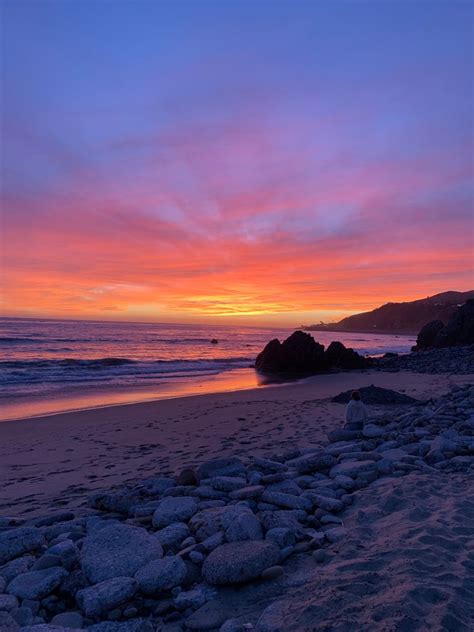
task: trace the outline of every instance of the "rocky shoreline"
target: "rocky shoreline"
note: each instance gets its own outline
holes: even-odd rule
[[[380,415],[361,432],[338,430],[329,432],[327,446],[246,460],[236,457],[213,459],[175,477],[148,478],[133,485],[94,494],[89,500],[90,509],[79,513],[63,512],[32,519],[0,518],[0,630],[7,632],[40,632],[88,629],[97,632],[140,632],[192,630],[215,630],[235,632],[252,629],[267,632],[273,606],[270,602],[260,616],[249,616],[244,599],[238,599],[242,587],[278,583],[295,558],[317,566],[322,564],[349,535],[344,525],[346,514],[357,506],[358,492],[372,485],[410,475],[442,475],[474,472],[474,386],[468,385],[422,405],[404,405]]]
[[[405,355],[387,354],[382,358],[375,360],[373,368],[384,371],[410,371],[419,373],[468,375],[474,373],[474,345],[468,345],[466,346],[440,348],[423,351],[416,351]]]

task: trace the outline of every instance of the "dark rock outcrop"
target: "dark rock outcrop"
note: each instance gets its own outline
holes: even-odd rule
[[[438,334],[444,327],[444,323],[440,320],[433,320],[423,326],[419,333],[417,337],[416,350],[421,350],[433,347],[436,338]]]
[[[357,369],[364,368],[367,364],[366,359],[350,348],[346,348],[340,341],[333,341],[325,351],[325,358],[328,367],[340,368],[343,369]]]
[[[446,326],[439,320],[431,321],[424,326],[419,333],[417,339],[417,345],[412,349],[418,351],[433,348],[438,348],[467,345],[474,343],[474,299],[470,299],[455,312],[448,322]]]
[[[434,342],[434,346],[441,347],[474,344],[474,299],[471,299],[459,308],[449,321],[447,325],[439,331]]]
[[[311,335],[300,331],[296,331],[282,343],[277,339],[270,341],[256,359],[255,368],[263,373],[276,373],[290,375],[299,375],[320,373],[332,368],[343,369],[357,369],[367,367],[367,360],[352,349],[348,349],[341,342],[332,342],[326,351],[322,345],[315,341]]]

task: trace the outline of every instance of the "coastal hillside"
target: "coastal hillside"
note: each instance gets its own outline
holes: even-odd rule
[[[474,290],[464,292],[448,291],[429,297],[409,302],[395,303],[388,303],[371,311],[353,315],[345,318],[338,322],[325,324],[302,326],[302,329],[312,331],[371,332],[376,331],[386,333],[415,334],[429,321],[439,320],[445,323],[452,317],[457,308],[468,300],[474,298]]]

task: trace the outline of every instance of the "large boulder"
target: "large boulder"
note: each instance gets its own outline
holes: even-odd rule
[[[445,327],[440,320],[431,321],[424,326],[419,333],[417,339],[417,344],[413,349],[417,351],[433,348],[438,348],[474,344],[474,299],[469,299],[464,305],[460,306],[450,319]]]
[[[323,345],[317,343],[311,335],[302,331],[296,331],[282,343],[277,339],[270,341],[256,359],[255,365],[256,369],[262,372],[292,375],[317,373],[332,368],[344,370],[359,369],[368,366],[368,360],[350,348],[346,348],[341,342],[336,341],[331,343],[325,352]]]
[[[201,480],[209,478],[222,477],[238,477],[245,478],[246,474],[245,468],[241,460],[238,457],[233,456],[221,458],[212,459],[200,465],[197,470],[197,478]]]
[[[150,534],[144,529],[123,524],[113,524],[100,530],[85,538],[82,550],[82,570],[91,583],[96,583],[116,577],[131,577],[143,566],[151,560],[161,558],[163,553],[161,544],[155,536]]]
[[[274,339],[268,343],[262,352],[257,356],[255,364],[256,369],[262,372],[272,373],[295,374],[309,374],[324,371],[327,367],[324,352],[324,346],[316,342],[311,335],[302,331],[296,331],[281,344],[278,339]]]
[[[474,299],[470,299],[455,312],[444,328],[439,331],[435,339],[435,347],[444,347],[460,345],[474,344]]]
[[[41,531],[34,527],[19,527],[0,534],[0,566],[28,552],[37,550],[45,543],[45,539]]]
[[[367,362],[366,359],[351,348],[346,348],[340,341],[332,341],[325,352],[325,359],[328,367],[350,370],[363,368],[367,366]]]
[[[280,556],[278,547],[267,541],[248,541],[244,542],[234,542],[221,545],[211,552],[204,562],[202,570],[203,577],[210,585],[224,585],[247,582],[260,576],[264,570],[278,563]]]
[[[417,337],[416,346],[413,348],[416,350],[422,350],[427,349],[433,347],[437,336],[444,327],[444,323],[440,320],[433,320],[424,325],[420,331]]]

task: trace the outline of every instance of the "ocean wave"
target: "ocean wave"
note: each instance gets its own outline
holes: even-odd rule
[[[19,343],[28,343],[35,342],[33,343],[39,342],[43,342],[34,338],[28,337],[10,337],[6,336],[8,337],[0,337],[0,344]]]

